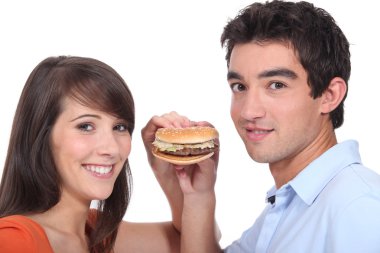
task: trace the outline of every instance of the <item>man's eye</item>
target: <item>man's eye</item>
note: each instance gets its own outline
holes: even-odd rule
[[[78,128],[79,130],[88,132],[94,130],[94,127],[90,124],[88,123],[84,123],[79,125],[78,124]]]
[[[125,124],[119,124],[115,126],[114,127],[113,129],[120,132],[124,132],[128,130],[127,127],[127,125]]]
[[[279,82],[274,82],[270,84],[269,88],[274,89],[274,90],[284,88],[285,86],[283,83]]]
[[[245,90],[246,89],[244,85],[240,83],[234,83],[230,85],[232,91],[235,92],[240,92]]]

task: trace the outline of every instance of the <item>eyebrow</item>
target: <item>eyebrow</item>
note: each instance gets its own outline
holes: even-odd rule
[[[288,69],[282,68],[277,69],[269,70],[261,72],[258,76],[260,78],[265,78],[269,77],[280,76],[292,79],[296,79],[298,77],[296,73],[293,71]]]
[[[243,79],[241,75],[238,73],[234,71],[228,71],[227,76],[227,80],[233,79],[237,79],[239,80]]]
[[[265,78],[279,76],[288,78],[292,79],[296,79],[298,76],[294,71],[284,68],[278,68],[280,69],[275,69],[263,71],[264,72],[259,73],[258,78]],[[243,78],[240,74],[234,71],[228,71],[227,76],[227,80],[234,79],[242,80]]]
[[[102,118],[98,115],[92,114],[85,114],[81,115],[69,121],[72,122],[81,118],[87,117],[100,118],[98,119]]]

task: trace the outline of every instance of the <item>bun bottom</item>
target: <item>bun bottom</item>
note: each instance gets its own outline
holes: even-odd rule
[[[152,154],[159,159],[163,160],[170,163],[177,165],[188,165],[197,163],[202,161],[210,157],[215,153],[213,152],[206,154],[200,155],[182,156],[178,156],[167,154],[160,152],[157,148],[153,148],[152,150]]]

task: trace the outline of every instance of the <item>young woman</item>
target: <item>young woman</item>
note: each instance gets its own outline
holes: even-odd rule
[[[183,198],[175,171],[162,173],[170,165],[154,160],[148,152],[148,158],[161,185],[167,196],[173,212],[173,222],[143,224],[123,222],[122,220],[129,202],[131,190],[131,177],[128,159],[131,147],[131,137],[134,129],[135,115],[133,97],[123,79],[109,65],[91,58],[61,56],[48,58],[41,62],[30,75],[23,90],[16,112],[0,188],[0,252],[98,252],[179,252],[181,221]],[[147,149],[157,127],[188,126],[192,123],[186,118],[173,113],[153,118],[142,131]],[[90,205],[93,200],[97,200],[98,207],[91,210]]]

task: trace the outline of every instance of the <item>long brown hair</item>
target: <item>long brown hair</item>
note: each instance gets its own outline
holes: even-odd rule
[[[28,78],[21,95],[14,118],[12,130],[0,187],[0,217],[17,214],[43,213],[58,203],[61,196],[61,179],[56,168],[51,150],[50,137],[52,128],[62,109],[62,100],[66,97],[71,97],[84,105],[104,111],[125,120],[128,125],[128,131],[132,135],[135,122],[135,114],[133,97],[127,85],[117,72],[105,63],[92,58],[59,56],[47,58],[37,65]],[[98,202],[96,221],[91,227],[89,235],[90,240],[89,247],[91,252],[108,252],[112,250],[116,238],[118,226],[126,211],[130,198],[132,180],[128,160],[127,160],[115,183],[113,191],[107,199]]]

